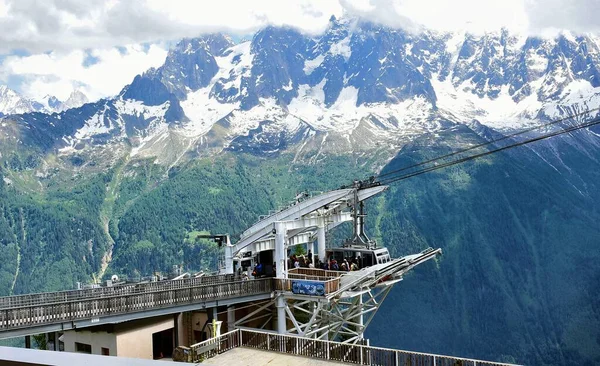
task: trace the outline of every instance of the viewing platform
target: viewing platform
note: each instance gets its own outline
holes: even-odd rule
[[[414,352],[356,344],[351,344],[305,338],[296,336],[275,334],[267,332],[243,330],[238,329],[209,340],[179,350],[182,360],[189,362],[199,362],[217,365],[221,364],[236,365],[265,365],[270,361],[279,361],[277,357],[264,357],[268,362],[262,363],[256,359],[250,358],[257,355],[256,350],[264,351],[269,353],[296,357],[296,359],[289,357],[285,358],[286,364],[301,365],[311,365],[316,364],[308,361],[326,361],[318,365],[329,363],[345,363],[363,365],[401,366],[453,366],[457,365],[466,366],[514,366],[509,364],[449,356]],[[227,353],[232,353],[231,358]]]

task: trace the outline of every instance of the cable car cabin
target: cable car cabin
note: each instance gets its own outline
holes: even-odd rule
[[[363,268],[378,264],[386,263],[392,260],[387,249],[385,248],[373,249],[350,247],[346,248],[331,248],[326,250],[326,256],[328,260],[335,259],[339,264],[345,259],[351,260],[352,259],[356,259],[359,268]]]

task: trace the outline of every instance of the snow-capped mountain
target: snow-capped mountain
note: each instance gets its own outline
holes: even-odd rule
[[[85,105],[53,116],[26,115],[15,118],[15,124],[27,127],[28,133],[45,139],[44,146],[66,152],[112,142],[131,144],[131,156],[158,156],[159,161],[172,164],[184,157],[225,149],[271,155],[296,145],[296,155],[302,157],[302,149],[316,149],[323,152],[343,153],[387,149],[392,153],[413,136],[475,121],[499,130],[513,129],[600,106],[600,38],[590,35],[575,36],[566,32],[554,39],[518,36],[504,30],[483,35],[427,33],[414,34],[352,19],[332,19],[328,30],[320,36],[309,36],[288,28],[268,27],[257,32],[251,40],[236,44],[227,36],[216,34],[180,41],[169,53],[163,66],[138,76],[115,98]],[[71,106],[71,99],[81,103],[85,98],[77,93],[63,104]]]
[[[40,112],[51,113],[55,112],[59,113],[70,109],[79,107],[86,103],[90,102],[89,101],[86,95],[82,92],[78,90],[74,90],[70,95],[66,101],[61,101],[55,96],[46,95],[40,102],[44,109]]]
[[[39,111],[43,110],[43,105],[38,102],[34,101],[23,96],[11,89],[4,85],[0,85],[0,113],[5,115],[26,113]]]
[[[28,98],[11,89],[4,85],[0,85],[0,115],[8,115],[29,113],[33,112],[52,113],[59,113],[69,109],[79,107],[88,102],[88,98],[80,90],[74,90],[64,103],[54,96],[47,95],[38,101]]]
[[[73,90],[67,99],[63,104],[64,106],[64,110],[75,108],[79,107],[89,102],[89,101],[87,97],[84,93],[79,90]]]

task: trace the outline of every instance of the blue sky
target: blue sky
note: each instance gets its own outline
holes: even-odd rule
[[[189,0],[43,0],[0,0],[0,82],[32,98],[40,98],[49,93],[65,100],[74,88],[79,88],[92,99],[114,95],[136,75],[152,67],[160,66],[164,60],[169,46],[179,39],[216,31],[228,33],[239,39],[269,24],[291,26],[308,33],[319,33],[325,29],[331,16],[357,16],[393,27],[398,27],[417,32],[424,28],[446,31],[464,30],[479,33],[506,27],[516,32],[532,34],[554,34],[558,31],[567,29],[577,32],[600,32],[600,23],[595,18],[600,12],[600,0],[325,0],[222,0],[209,2]]]

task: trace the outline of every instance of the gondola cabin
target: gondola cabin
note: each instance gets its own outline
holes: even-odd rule
[[[335,259],[336,261],[340,263],[345,259],[355,259],[357,262],[360,268],[368,267],[377,264],[388,263],[386,262],[392,261],[387,248],[369,249],[362,247],[345,247],[341,248],[333,248],[327,249],[326,254],[327,260]]]

